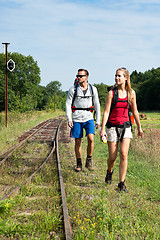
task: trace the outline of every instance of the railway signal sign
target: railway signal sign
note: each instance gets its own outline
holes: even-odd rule
[[[11,58],[7,63],[7,69],[12,72],[15,68],[15,63]]]

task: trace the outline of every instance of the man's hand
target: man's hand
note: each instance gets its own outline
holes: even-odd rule
[[[69,127],[72,128],[73,128],[73,122],[71,121],[69,121],[68,124]]]
[[[96,128],[97,130],[100,126],[100,124],[96,124]]]

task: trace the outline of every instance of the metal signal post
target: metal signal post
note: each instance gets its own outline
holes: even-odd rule
[[[7,69],[7,65],[8,57],[7,48],[10,43],[1,43],[5,45],[5,125],[7,128],[7,121],[8,107],[8,80]]]

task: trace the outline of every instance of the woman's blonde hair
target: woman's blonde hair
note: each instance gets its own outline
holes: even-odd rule
[[[132,97],[132,92],[130,80],[130,76],[129,72],[126,68],[120,67],[122,68],[119,68],[115,71],[117,72],[118,71],[122,71],[124,75],[127,79],[125,84],[125,88],[127,92],[128,100],[129,103],[131,103]]]

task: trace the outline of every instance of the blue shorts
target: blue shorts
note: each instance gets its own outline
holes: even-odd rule
[[[72,128],[70,133],[70,137],[77,138],[83,138],[83,128],[84,128],[86,132],[86,137],[89,134],[95,134],[95,126],[93,118],[92,120],[86,121],[88,122],[81,123],[77,122],[73,122],[73,128]]]

